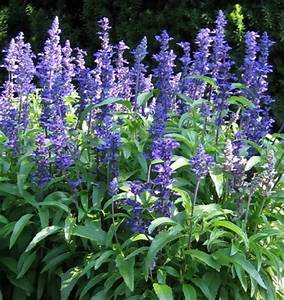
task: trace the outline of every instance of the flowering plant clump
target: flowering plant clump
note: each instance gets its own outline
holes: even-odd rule
[[[131,51],[123,40],[113,45],[110,39],[111,25],[106,17],[98,21],[100,48],[93,56],[93,66],[84,62],[87,54],[83,49],[73,49],[69,40],[62,43],[58,18],[54,19],[42,52],[35,55],[21,32],[8,46],[2,67],[8,72],[0,93],[0,284],[0,299],[119,299],[139,300],[144,299],[260,299],[275,300],[284,298],[283,278],[284,248],[283,241],[284,153],[283,134],[271,133],[273,122],[270,111],[273,101],[268,92],[268,74],[273,71],[269,61],[269,49],[273,44],[266,33],[248,32],[245,37],[245,56],[241,66],[231,59],[232,50],[227,42],[225,33],[226,17],[220,10],[213,29],[200,29],[194,45],[183,41],[176,44],[183,50],[180,57],[172,51],[173,39],[165,30],[155,37],[160,50],[152,55],[148,53],[146,36]],[[144,60],[152,57],[154,67],[150,68]]]

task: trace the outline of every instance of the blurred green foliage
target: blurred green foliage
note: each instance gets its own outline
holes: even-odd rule
[[[283,123],[284,99],[284,47],[284,0],[259,1],[254,0],[226,1],[171,0],[85,0],[80,1],[72,0],[59,0],[55,1],[41,0],[2,0],[0,6],[0,45],[2,49],[7,43],[9,38],[13,37],[18,31],[23,31],[30,40],[35,50],[40,50],[46,35],[46,31],[54,15],[59,15],[61,22],[61,27],[63,31],[63,37],[71,40],[73,45],[88,49],[90,54],[95,51],[98,41],[95,33],[97,29],[96,21],[102,16],[108,16],[113,27],[112,38],[116,41],[123,39],[132,47],[146,34],[149,39],[150,48],[154,50],[157,45],[154,41],[154,35],[162,28],[167,29],[176,41],[184,39],[192,42],[198,30],[205,26],[211,26],[216,16],[217,10],[221,9],[225,11],[229,20],[228,33],[232,46],[236,49],[236,59],[240,59],[242,55],[242,38],[245,30],[267,31],[272,39],[277,42],[272,49],[271,60],[274,66],[274,72],[271,78],[271,94],[278,100],[274,107],[274,112],[278,125]]]

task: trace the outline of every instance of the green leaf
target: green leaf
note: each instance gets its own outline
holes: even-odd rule
[[[42,229],[48,226],[49,224],[49,209],[44,207],[40,208],[38,208],[38,214],[40,219],[41,227]]]
[[[53,225],[48,227],[47,227],[43,229],[38,233],[36,235],[30,243],[26,249],[25,252],[27,252],[34,248],[38,243],[47,237],[61,230],[62,228],[58,226]]]
[[[159,284],[155,283],[153,284],[154,290],[159,299],[160,300],[174,300],[172,290],[168,285],[164,284]]]
[[[51,200],[46,200],[48,201],[41,202],[40,201],[39,206],[46,207],[52,207],[61,209],[66,212],[69,213],[70,213],[70,209],[64,204],[60,202]]]
[[[247,291],[247,282],[244,270],[241,265],[240,265],[236,263],[234,263],[234,267],[237,275],[245,292]]]
[[[262,288],[267,289],[267,288],[259,273],[253,265],[243,256],[239,254],[235,254],[237,255],[232,256],[233,263],[234,262],[238,264],[248,273],[250,277],[254,279]]]
[[[223,192],[223,188],[224,178],[223,173],[219,172],[216,170],[210,170],[210,176],[214,184],[216,192],[219,198],[222,196]]]
[[[65,202],[70,203],[71,201],[70,197],[65,193],[60,191],[55,191],[57,192],[54,192],[50,194],[44,198],[43,202],[62,202],[60,203]]]
[[[191,114],[192,113],[187,112],[183,114],[182,115],[179,120],[178,127],[181,128],[182,128],[185,122],[185,121],[189,120],[190,121],[192,117]]]
[[[114,254],[113,250],[108,250],[104,252],[103,252],[98,259],[96,259],[94,266],[95,270],[99,269],[102,264],[108,261],[109,257],[110,257]]]
[[[191,104],[195,101],[190,97],[181,93],[177,93],[176,96],[181,99],[186,103],[190,105]]]
[[[244,90],[242,89],[247,89],[247,86],[241,83],[232,83],[232,88],[235,89],[239,89]]]
[[[101,208],[101,204],[105,194],[106,190],[106,189],[101,183],[99,188],[95,184],[93,187],[92,200],[93,208],[99,209]]]
[[[69,269],[67,272],[66,272],[61,275],[61,300],[68,300],[69,298],[69,296],[72,290],[76,284],[79,278],[81,273],[79,268],[77,267]]]
[[[166,134],[165,137],[170,137],[184,144],[185,145],[187,145],[189,149],[194,150],[194,146],[195,147],[186,137],[181,134],[176,133],[172,133],[170,134]]]
[[[108,295],[106,290],[101,290],[103,291],[100,291],[93,296],[92,297],[90,300],[108,300],[110,299]]]
[[[50,270],[55,268],[55,267],[71,257],[72,257],[72,253],[70,252],[65,252],[67,253],[63,253],[49,260],[48,262],[45,266],[41,271],[40,273],[43,273]]]
[[[184,166],[188,166],[189,164],[189,160],[184,157],[181,156],[177,158],[171,165],[171,169],[174,171]]]
[[[261,147],[256,143],[252,141],[244,139],[240,139],[240,140],[245,142],[249,145],[257,150],[260,155],[262,155],[262,151],[263,152]]]
[[[249,171],[251,169],[257,164],[261,161],[261,157],[259,156],[252,156],[247,162],[245,167],[245,171]]]
[[[102,230],[100,224],[98,223],[88,223],[83,226],[77,226],[74,228],[73,235],[88,239],[96,242],[100,245],[104,245],[106,236],[106,232]]]
[[[163,225],[177,225],[177,223],[171,219],[167,217],[160,217],[152,221],[148,229],[149,234],[151,234],[158,226]]]
[[[149,247],[145,246],[144,247],[140,247],[131,252],[125,259],[126,260],[127,260],[139,254],[143,253],[147,251]],[[144,257],[144,254],[143,255]]]
[[[24,190],[25,190],[24,185],[34,165],[34,163],[29,161],[26,159],[22,161],[21,162],[18,174],[17,175],[17,183],[20,194],[22,194]]]
[[[221,276],[215,272],[207,272],[201,277],[203,278],[196,278],[192,279],[192,281],[195,285],[199,287],[208,300],[215,300],[216,298],[217,292],[221,283]]]
[[[7,224],[9,222],[7,218],[5,216],[1,215],[0,216],[0,223],[5,224]]]
[[[197,300],[197,295],[195,289],[195,288],[188,284],[183,284],[182,288],[185,299],[186,300]]]
[[[130,290],[133,291],[134,291],[134,273],[135,257],[129,258],[131,259],[125,260],[125,259],[122,255],[118,255],[116,259],[116,262],[119,272],[123,278],[125,283]]]
[[[200,75],[193,75],[191,76],[187,76],[190,78],[197,79],[202,81],[206,83],[212,87],[213,89],[218,90],[218,87],[216,83],[211,77]]]
[[[120,274],[115,272],[116,273],[112,273],[105,282],[104,285],[106,291],[107,291],[111,290],[113,286],[115,283],[116,282],[121,279],[121,275]],[[110,298],[105,299],[107,300]]]
[[[255,107],[254,103],[249,100],[246,98],[242,96],[232,96],[228,98],[227,101],[229,104],[233,104],[240,105],[240,104],[245,107],[250,108]]]
[[[218,220],[213,223],[213,226],[218,227],[223,227],[229,229],[234,232],[240,237],[241,237],[247,249],[249,248],[249,241],[247,236],[245,232],[239,227],[233,223],[229,221],[222,220]]]
[[[80,294],[80,296],[79,300],[85,299],[84,297],[88,292],[92,288],[103,280],[104,280],[107,275],[107,273],[101,273],[90,279],[84,287]]]
[[[2,157],[0,157],[0,167],[1,173],[2,173],[6,174],[9,170],[11,166],[11,163]],[[0,133],[0,140],[1,138],[1,131]]]
[[[11,236],[10,239],[9,249],[11,249],[17,240],[21,233],[25,227],[29,222],[31,218],[34,215],[30,214],[25,214],[27,215],[22,216],[16,223],[15,225]]]
[[[27,253],[24,253],[22,254],[20,259],[18,264],[18,274],[16,278],[18,279],[24,276],[31,266],[34,261],[35,261],[36,257],[36,252],[34,252],[32,253],[27,255]],[[23,256],[23,259],[21,259],[22,258]]]
[[[148,92],[140,93],[137,98],[137,107],[140,107],[145,105],[154,95],[153,91]]]
[[[18,189],[17,185],[9,183],[0,183],[0,192],[7,194],[16,196],[20,197],[21,196]]]
[[[0,256],[0,265],[1,265],[5,267],[10,271],[15,274],[17,274],[17,262],[14,258],[2,256],[1,258]],[[3,269],[3,267],[0,268]]]
[[[115,97],[111,97],[105,100],[104,100],[97,104],[94,104],[90,105],[84,109],[84,110],[81,114],[78,122],[77,127],[81,129],[82,127],[83,122],[87,117],[87,116],[93,109],[98,108],[103,106],[112,104],[116,103],[120,104],[124,106],[130,110],[131,108],[131,102],[128,100],[124,100],[121,98]]]
[[[162,250],[167,244],[179,238],[179,233],[183,230],[183,226],[178,225],[165,232],[160,232],[151,243],[149,250],[146,257],[144,267],[145,279],[147,280],[149,275],[149,271],[153,261],[155,258],[158,252]]]
[[[202,251],[198,250],[191,249],[186,252],[188,253],[193,257],[197,259],[207,265],[213,268],[218,271],[220,271],[221,265],[217,262],[214,260],[212,256]]]
[[[80,194],[80,198],[82,206],[85,212],[86,211],[87,213],[88,209],[88,204],[89,200],[88,193],[87,191],[81,191]]]
[[[71,216],[69,216],[65,219],[64,230],[64,236],[66,240],[67,241],[69,242],[71,237],[73,233],[73,230],[75,226],[75,218]]]
[[[129,109],[131,109],[131,102],[129,100],[125,100],[121,98],[115,97],[111,97],[107,99],[102,101],[99,103],[94,105],[94,108],[102,107],[103,106],[113,104],[115,103],[120,104],[128,108]]]
[[[138,153],[137,158],[140,165],[144,173],[147,174],[148,170],[147,160],[146,159],[144,155],[144,153]]]

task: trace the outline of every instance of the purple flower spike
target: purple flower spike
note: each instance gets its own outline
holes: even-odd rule
[[[272,70],[271,66],[268,62],[269,47],[274,43],[268,39],[267,33],[264,33],[261,38],[260,43],[258,43],[259,35],[254,32],[248,32],[245,37],[246,49],[246,53],[243,66],[242,67],[243,75],[242,77],[244,82],[249,89],[242,94],[254,103],[255,107],[246,109],[242,114],[240,120],[241,133],[242,137],[253,141],[259,143],[262,137],[269,133],[273,124],[273,120],[269,115],[270,106],[273,101],[271,97],[267,93],[268,85],[267,80],[267,76]]]
[[[226,100],[230,95],[231,87],[234,77],[231,73],[231,68],[235,63],[230,59],[229,52],[231,49],[225,39],[225,27],[227,23],[224,13],[220,10],[217,19],[215,23],[216,27],[214,31],[212,50],[211,67],[212,71],[211,71],[213,79],[215,80],[219,88],[219,93],[213,93],[213,102],[216,107],[217,113],[221,114],[222,111],[228,108],[228,103],[227,105]],[[217,118],[217,125],[222,124],[222,120]]]
[[[145,58],[148,52],[147,51],[147,39],[145,36],[140,43],[131,53],[133,54],[134,58],[134,66],[131,68],[130,73],[133,93],[134,95],[134,107],[136,108],[136,104],[138,94],[143,92],[147,92],[151,90],[153,87],[151,81],[151,77],[146,77],[147,66],[141,62],[145,59]]]
[[[153,55],[154,60],[159,64],[153,71],[153,75],[156,80],[156,85],[155,83],[156,88],[160,90],[160,94],[157,100],[157,105],[162,105],[165,115],[173,106],[175,87],[173,83],[174,79],[174,72],[173,68],[175,67],[175,63],[174,63],[176,56],[173,51],[169,49],[169,42],[173,39],[168,35],[167,31],[163,31],[159,36],[156,36],[156,40],[160,43],[160,53]]]
[[[197,150],[197,152],[196,154],[191,160],[192,169],[194,173],[197,178],[201,178],[207,176],[209,172],[209,167],[213,165],[213,158],[205,152],[204,146],[200,145]]]
[[[78,48],[77,49],[77,55],[75,61],[75,80],[77,81],[79,88],[79,95],[80,97],[79,106],[77,110],[77,114],[80,115],[86,107],[90,103],[91,99],[95,99],[97,91],[96,86],[96,82],[92,72],[85,64],[85,57],[87,54],[86,52]]]
[[[132,82],[131,77],[129,72],[128,61],[124,58],[124,54],[125,50],[127,50],[130,48],[123,42],[125,41],[120,41],[116,47],[117,51],[116,68],[115,67],[116,79],[116,86],[114,94],[115,96],[120,97],[124,99],[130,99],[132,95],[131,90]]]
[[[207,28],[201,29],[197,36],[196,40],[196,44],[198,48],[193,55],[193,63],[191,69],[191,75],[208,75],[210,69],[209,58],[210,54],[210,50],[212,43],[212,38],[210,35],[211,31]],[[199,80],[193,80],[192,89],[190,96],[194,99],[202,98],[205,90],[205,84]]]
[[[160,159],[166,161],[170,161],[172,158],[173,154],[173,150],[178,148],[179,147],[179,143],[170,138],[164,138],[153,142],[152,149],[152,159]]]
[[[45,138],[44,134],[40,134],[36,139],[37,148],[33,153],[34,160],[35,160],[37,164],[37,168],[34,174],[33,175],[33,180],[35,184],[39,185],[39,187],[43,187],[50,181],[52,177],[49,171],[49,156],[48,143],[48,139]]]
[[[115,74],[114,69],[112,63],[113,51],[113,47],[110,43],[109,34],[110,27],[109,22],[107,18],[103,18],[97,22],[101,30],[97,33],[101,42],[101,49],[94,54],[95,58],[96,67],[94,71],[94,75],[96,79],[95,85],[96,83],[97,88],[101,90],[101,94],[99,100],[103,100],[114,95],[114,88]]]
[[[29,122],[29,105],[28,98],[29,94],[33,92],[35,87],[32,82],[35,74],[35,69],[33,61],[34,55],[31,50],[31,47],[29,43],[25,43],[23,33],[20,33],[16,38],[11,40],[8,50],[3,51],[7,53],[2,66],[8,71],[8,80],[4,83],[0,98],[0,128],[7,137],[8,139],[8,146],[15,152],[19,149],[18,140],[19,132],[26,130]],[[13,98],[17,97],[17,103],[15,106]]]

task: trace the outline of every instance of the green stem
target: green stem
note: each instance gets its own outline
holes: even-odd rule
[[[147,179],[147,183],[151,182],[150,181],[151,171],[152,164],[150,163],[148,170]]]
[[[280,158],[276,164],[275,167],[275,169],[279,169],[278,168],[282,161],[284,157],[284,152],[283,152]]]
[[[191,241],[193,225],[193,218],[195,203],[196,205],[197,196],[200,184],[200,178],[199,178],[196,185],[194,194],[194,198],[192,202],[191,212],[190,219],[189,237],[189,242],[188,240],[189,246],[190,248],[191,246]]]
[[[112,198],[112,222],[114,229],[114,234],[115,240],[117,244],[118,245],[119,245],[118,238],[116,233],[115,224],[114,211],[115,213],[114,201]]]
[[[249,212],[249,210],[252,198],[252,194],[249,194],[247,208],[244,221],[244,229],[245,229],[247,224]]]
[[[257,214],[256,218],[255,219],[254,233],[256,233],[258,221],[258,219],[262,213],[263,210],[265,205],[266,200],[266,196],[265,198],[264,196],[258,211]]]

